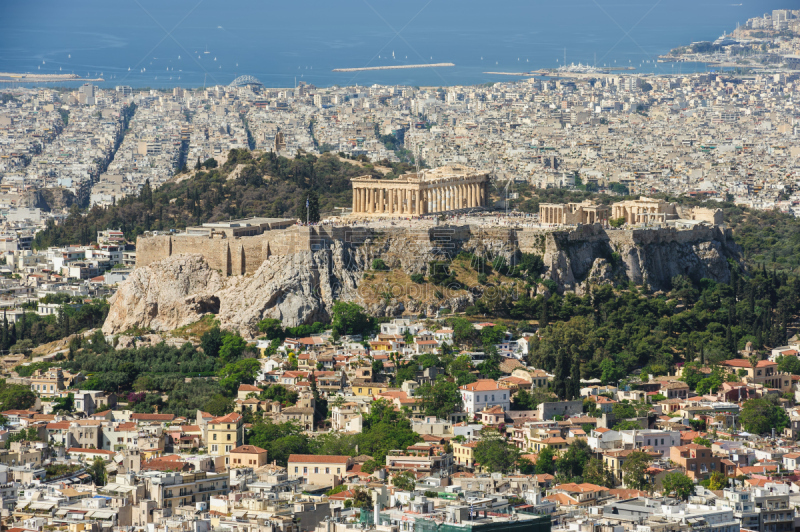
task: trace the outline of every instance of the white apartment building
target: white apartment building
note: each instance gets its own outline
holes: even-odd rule
[[[478,412],[494,406],[500,406],[505,410],[510,410],[510,391],[506,388],[500,387],[496,381],[491,379],[482,379],[473,383],[461,386],[460,391],[462,398],[464,411],[472,417]]]

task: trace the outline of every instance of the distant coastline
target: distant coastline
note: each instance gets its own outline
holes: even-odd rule
[[[433,64],[423,64],[401,65],[367,67],[345,68],[338,68],[331,70],[334,72],[350,72],[363,71],[386,70],[402,69],[425,68],[452,67],[456,65],[453,63],[437,63]]]

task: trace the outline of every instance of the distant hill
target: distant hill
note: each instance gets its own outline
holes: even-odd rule
[[[362,161],[350,163],[336,155],[328,153],[318,156],[301,152],[293,160],[268,153],[255,157],[249,150],[231,150],[224,166],[196,172],[193,177],[183,173],[154,191],[147,184],[138,196],[128,197],[107,208],[95,207],[83,212],[74,205],[66,221],[60,225],[51,224],[35,236],[34,247],[38,249],[62,245],[89,244],[95,240],[98,229],[119,228],[124,232],[127,239],[132,241],[144,231],[178,229],[207,222],[256,216],[273,217],[294,217],[311,192],[319,197],[319,213],[332,212],[335,207],[350,207],[352,200],[350,178],[371,173],[373,166]],[[390,178],[411,169],[407,164],[391,165]],[[390,166],[385,160],[381,165]]]

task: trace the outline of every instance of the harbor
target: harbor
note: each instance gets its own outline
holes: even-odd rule
[[[452,67],[456,65],[453,63],[436,63],[434,64],[421,64],[399,65],[367,67],[345,68],[339,68],[331,70],[334,72],[349,72],[366,71],[387,70],[404,69],[425,68],[429,68]]]
[[[0,72],[0,83],[52,83],[63,82],[86,81],[99,82],[106,81],[102,78],[83,78],[75,74],[42,74],[20,73]]]

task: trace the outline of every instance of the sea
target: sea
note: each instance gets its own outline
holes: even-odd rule
[[[106,80],[97,85],[163,88],[226,85],[241,75],[252,76],[268,87],[292,87],[303,81],[320,87],[383,84],[418,86],[473,85],[521,78],[487,72],[525,72],[575,63],[611,67],[635,67],[632,72],[670,74],[708,71],[705,64],[657,63],[657,56],[693,42],[713,40],[750,19],[778,9],[798,9],[797,0],[290,0],[38,0],[34,2],[3,0],[0,4],[0,72],[69,73]],[[332,69],[451,62],[453,67],[341,72]]]

